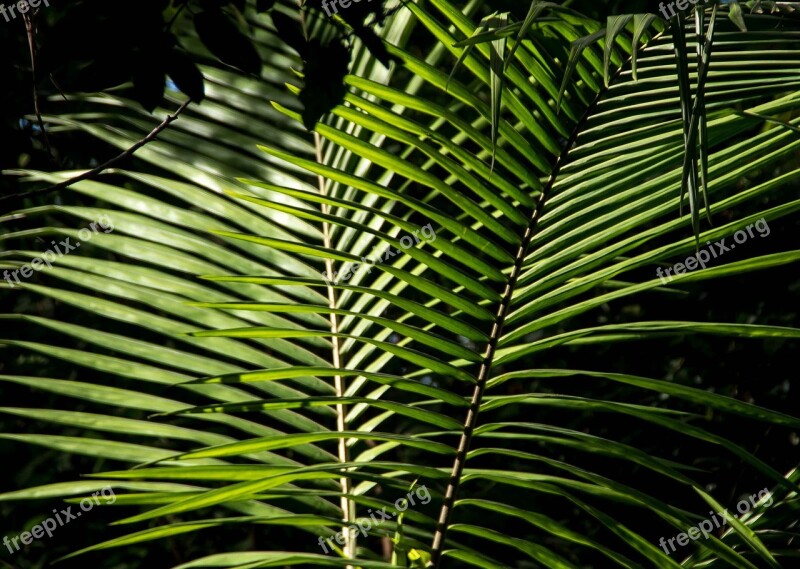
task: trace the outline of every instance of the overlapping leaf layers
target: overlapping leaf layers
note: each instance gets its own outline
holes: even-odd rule
[[[88,429],[86,436],[3,435],[12,439],[141,467],[93,474],[90,479],[4,494],[3,500],[83,495],[111,483],[126,509],[120,536],[94,547],[108,548],[232,524],[293,527],[307,546],[289,553],[266,532],[260,551],[216,553],[180,567],[347,566],[583,567],[589,558],[604,567],[776,567],[783,535],[759,530],[789,528],[798,475],[785,476],[711,428],[696,411],[711,410],[746,421],[798,427],[798,419],[674,382],[614,372],[609,361],[587,370],[537,368],[537,358],[556,346],[576,347],[696,334],[797,339],[797,329],[720,322],[654,321],[599,325],[583,317],[609,303],[647,293],[669,296],[654,276],[655,267],[695,250],[690,224],[677,216],[686,141],[675,52],[669,34],[619,27],[605,87],[602,43],[586,45],[556,107],[572,43],[603,27],[569,11],[542,11],[517,46],[513,32],[476,43],[448,83],[449,69],[464,49],[453,45],[475,34],[483,1],[458,8],[446,0],[429,0],[396,13],[384,34],[397,66],[391,75],[364,50],[357,50],[344,102],[317,128],[317,150],[299,125],[296,100],[282,85],[295,62],[261,19],[252,20],[263,57],[288,73],[278,81],[258,80],[207,65],[208,98],[139,154],[159,171],[117,171],[114,178],[76,184],[65,201],[99,200],[104,206],[61,205],[30,209],[23,213],[84,222],[106,213],[117,228],[68,257],[24,290],[73,308],[69,318],[13,317],[58,334],[58,344],[6,339],[4,345],[43,354],[81,372],[60,377],[2,376],[3,382],[28,387],[91,403],[91,411],[5,408],[4,413]],[[713,32],[713,60],[705,85],[708,199],[719,212],[747,205],[751,214],[699,229],[701,241],[715,241],[764,216],[771,224],[797,211],[800,201],[787,190],[800,176],[798,169],[746,188],[736,180],[798,152],[800,137],[785,125],[763,130],[763,117],[779,117],[800,107],[800,29],[794,20],[764,15],[747,18],[749,33],[718,22]],[[688,439],[715,456],[732,454],[774,488],[776,504],[744,517],[726,535],[702,541],[688,559],[667,556],[641,527],[659,527],[671,536],[698,522],[698,515],[669,504],[675,493],[698,493],[712,506],[695,470],[664,457]],[[151,125],[117,97],[89,100],[93,110],[46,119],[125,148]],[[435,499],[370,528],[370,536],[344,545],[357,562],[319,551],[317,540],[394,503],[414,485],[426,485]],[[791,263],[800,253],[787,250],[676,276],[672,287]],[[664,453],[656,457],[617,437],[597,434],[608,420],[664,437]],[[320,271],[345,269],[380,250],[382,260],[329,287]],[[430,223],[437,238],[403,250],[398,241]],[[46,226],[6,237],[76,235],[74,229]],[[684,71],[696,87],[699,67],[691,36]],[[636,82],[629,62],[633,35],[640,41]],[[56,181],[69,174],[27,173],[32,180]],[[647,393],[671,396],[653,405],[637,404]],[[607,386],[585,397],[573,384]],[[33,251],[18,251],[4,263],[30,256]]]

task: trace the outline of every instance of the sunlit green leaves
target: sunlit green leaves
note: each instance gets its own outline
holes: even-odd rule
[[[678,566],[632,521],[647,516],[667,528],[682,528],[698,514],[675,505],[675,490],[694,496],[708,468],[679,451],[683,437],[708,450],[709,464],[728,454],[781,493],[775,511],[792,512],[796,482],[727,433],[716,432],[709,416],[795,430],[797,417],[656,374],[621,373],[605,360],[590,369],[543,369],[534,361],[549,350],[593,347],[704,335],[745,341],[797,342],[799,332],[787,326],[630,317],[630,321],[586,324],[595,313],[647,294],[682,299],[688,285],[797,263],[800,252],[777,251],[715,264],[661,283],[655,271],[681,260],[695,245],[673,206],[683,190],[690,198],[693,232],[707,240],[722,239],[763,217],[773,224],[800,210],[800,200],[777,191],[800,180],[791,160],[799,149],[797,79],[768,56],[800,57],[783,30],[768,30],[754,42],[711,11],[697,13],[693,38],[681,19],[669,34],[653,14],[620,15],[598,23],[551,2],[533,2],[522,22],[490,9],[489,3],[433,0],[398,9],[385,31],[396,68],[388,70],[356,40],[352,73],[343,80],[344,97],[323,120],[305,118],[289,69],[297,65],[277,36],[259,27],[260,50],[272,54],[276,77],[267,82],[211,66],[208,99],[139,155],[141,167],[75,186],[62,204],[20,211],[42,227],[4,234],[3,242],[68,234],[100,212],[117,218],[117,229],[24,284],[25,291],[80,314],[80,323],[31,314],[3,320],[23,329],[48,331],[53,340],[7,337],[2,344],[60,363],[67,379],[0,375],[2,384],[45,392],[67,403],[92,403],[92,411],[5,405],[2,414],[80,430],[68,437],[28,432],[3,435],[10,444],[28,444],[120,462],[95,477],[121,490],[119,533],[80,553],[141,543],[229,525],[281,525],[283,531],[327,536],[370,509],[388,507],[415,483],[431,489],[432,506],[412,508],[369,535],[393,540],[392,562],[418,568],[438,559],[484,568],[529,564],[574,568],[596,557],[611,567]],[[54,122],[124,149],[150,124],[122,98],[82,99],[85,110],[51,118]],[[754,519],[744,519],[736,532],[698,544],[696,567],[743,567],[783,560]],[[371,540],[359,541],[360,560],[278,550],[220,553],[182,566],[388,566]],[[609,417],[668,436],[662,453],[644,452],[634,438],[603,430]],[[99,487],[91,481],[0,494],[0,500],[78,496]],[[703,232],[698,214],[714,198],[725,211],[748,213]],[[445,513],[446,540],[431,546],[444,495],[454,502]],[[578,381],[609,387],[608,395],[568,394]],[[779,176],[741,186],[741,178],[785,164]],[[69,174],[24,172],[29,182],[52,183]],[[3,258],[13,268],[35,253],[21,246]],[[427,226],[437,239],[403,244]],[[355,270],[371,253],[381,258],[370,270]]]

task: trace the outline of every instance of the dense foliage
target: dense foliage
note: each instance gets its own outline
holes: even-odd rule
[[[54,192],[20,200],[3,217],[1,268],[22,277],[3,280],[0,452],[12,458],[0,495],[6,536],[16,535],[47,518],[61,498],[72,504],[110,487],[117,499],[7,558],[24,568],[79,550],[103,566],[258,567],[293,565],[379,567],[789,567],[797,554],[797,399],[791,387],[797,328],[798,147],[800,21],[786,2],[714,7],[667,22],[643,15],[608,18],[594,6],[439,0],[353,4],[330,19],[321,8],[293,3],[192,1],[136,5],[85,2],[41,12],[41,119],[24,110],[24,89],[9,91],[4,134],[22,143],[5,154],[4,192],[54,185],[136,143],[189,98],[194,101],[154,139],[101,174]],[[672,537],[763,489],[771,495],[725,527],[669,555],[658,539]],[[30,277],[19,270],[66,238],[82,244]],[[364,534],[336,540],[351,523],[365,527]],[[32,72],[17,60],[8,76]],[[700,250],[716,253],[699,267]]]

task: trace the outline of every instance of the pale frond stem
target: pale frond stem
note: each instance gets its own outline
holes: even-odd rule
[[[543,189],[532,212],[529,223],[515,257],[514,263],[501,299],[479,371],[476,378],[476,383],[467,413],[453,466],[444,497],[431,549],[431,558],[426,567],[438,569],[452,512],[471,443],[473,433],[478,424],[477,419],[496,350],[508,312],[514,291],[533,237],[545,199],[549,196],[557,177],[580,133],[602,98],[627,65],[633,63],[631,58],[617,70],[609,80],[609,87],[602,87],[574,127],[553,168],[547,183]],[[657,34],[651,41],[661,35]],[[647,43],[642,49],[646,49]]]
[[[355,504],[348,497],[352,490],[350,478],[344,475],[340,480],[343,495],[340,500],[344,524],[343,533],[346,537],[344,549],[347,558],[354,558],[356,549],[356,535],[350,535],[349,525],[355,521]],[[331,338],[332,344],[332,363],[334,367],[341,368],[340,338],[335,336],[339,331],[337,314],[330,313],[331,332],[335,335]],[[346,418],[346,408],[342,403],[335,406],[336,411],[337,431],[347,431]],[[349,450],[347,446],[347,439],[341,437],[338,441],[338,457],[341,463],[349,462]],[[337,374],[334,378],[334,386],[337,397],[343,397],[345,392],[344,378]],[[329,281],[327,288],[329,307],[333,309],[337,308],[336,290]],[[323,234],[324,246],[328,248],[332,247],[330,224],[323,222]],[[314,132],[316,159],[318,163],[322,163],[321,136]],[[331,279],[333,272],[333,261],[328,257],[325,261],[326,272]],[[326,195],[325,181],[322,176],[318,176],[318,184],[321,195]],[[322,204],[322,213],[329,214],[331,207],[327,204]]]
[[[342,532],[345,537],[344,552],[346,557],[351,559],[355,557],[357,541],[356,534],[351,534],[349,528],[356,520],[355,504],[349,497],[352,491],[351,479],[345,474],[340,479],[340,484],[343,495],[340,499],[343,523]],[[330,313],[330,318],[332,350],[332,365],[337,369],[342,367],[340,339],[335,336],[339,331],[337,314]],[[347,430],[345,405],[338,403],[335,407],[336,415],[336,428],[339,433]],[[338,438],[337,455],[340,462],[345,463],[349,462],[349,451],[346,438]],[[322,140],[318,132],[314,132],[315,158],[318,164],[323,164],[322,147]],[[337,301],[336,290],[328,279],[327,289],[329,308],[333,309],[337,308]],[[343,397],[346,391],[343,376],[337,375],[334,378],[334,388],[337,397]],[[331,228],[329,223],[323,221],[322,225],[324,246],[332,249]],[[298,12],[304,36],[308,40],[308,30],[302,0],[298,0]],[[317,179],[319,192],[323,196],[327,194],[326,182],[324,176],[318,175]],[[325,261],[325,269],[329,279],[333,278],[333,260],[328,258]],[[325,215],[330,213],[330,205],[322,204],[322,211]],[[346,569],[354,569],[352,565],[348,565]]]

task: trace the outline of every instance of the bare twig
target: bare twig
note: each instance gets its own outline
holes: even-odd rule
[[[191,100],[186,100],[177,110],[174,114],[168,116],[146,136],[122,153],[91,170],[79,175],[54,185],[39,189],[0,197],[0,204],[11,201],[12,203],[25,198],[39,196],[58,191],[81,181],[94,177],[118,162],[133,155],[139,149],[150,142],[156,139],[158,135],[174,121],[176,120],[189,104]]]
[[[32,16],[27,14],[23,15],[29,47],[31,62],[31,71],[33,87],[33,96],[34,110],[42,135],[47,151],[51,158],[55,160],[51,147],[40,112],[36,72],[36,51],[37,53],[35,38],[34,18],[38,13],[38,9]]]
[[[52,73],[49,76],[50,80],[65,102],[68,100],[62,89],[56,81]]]

